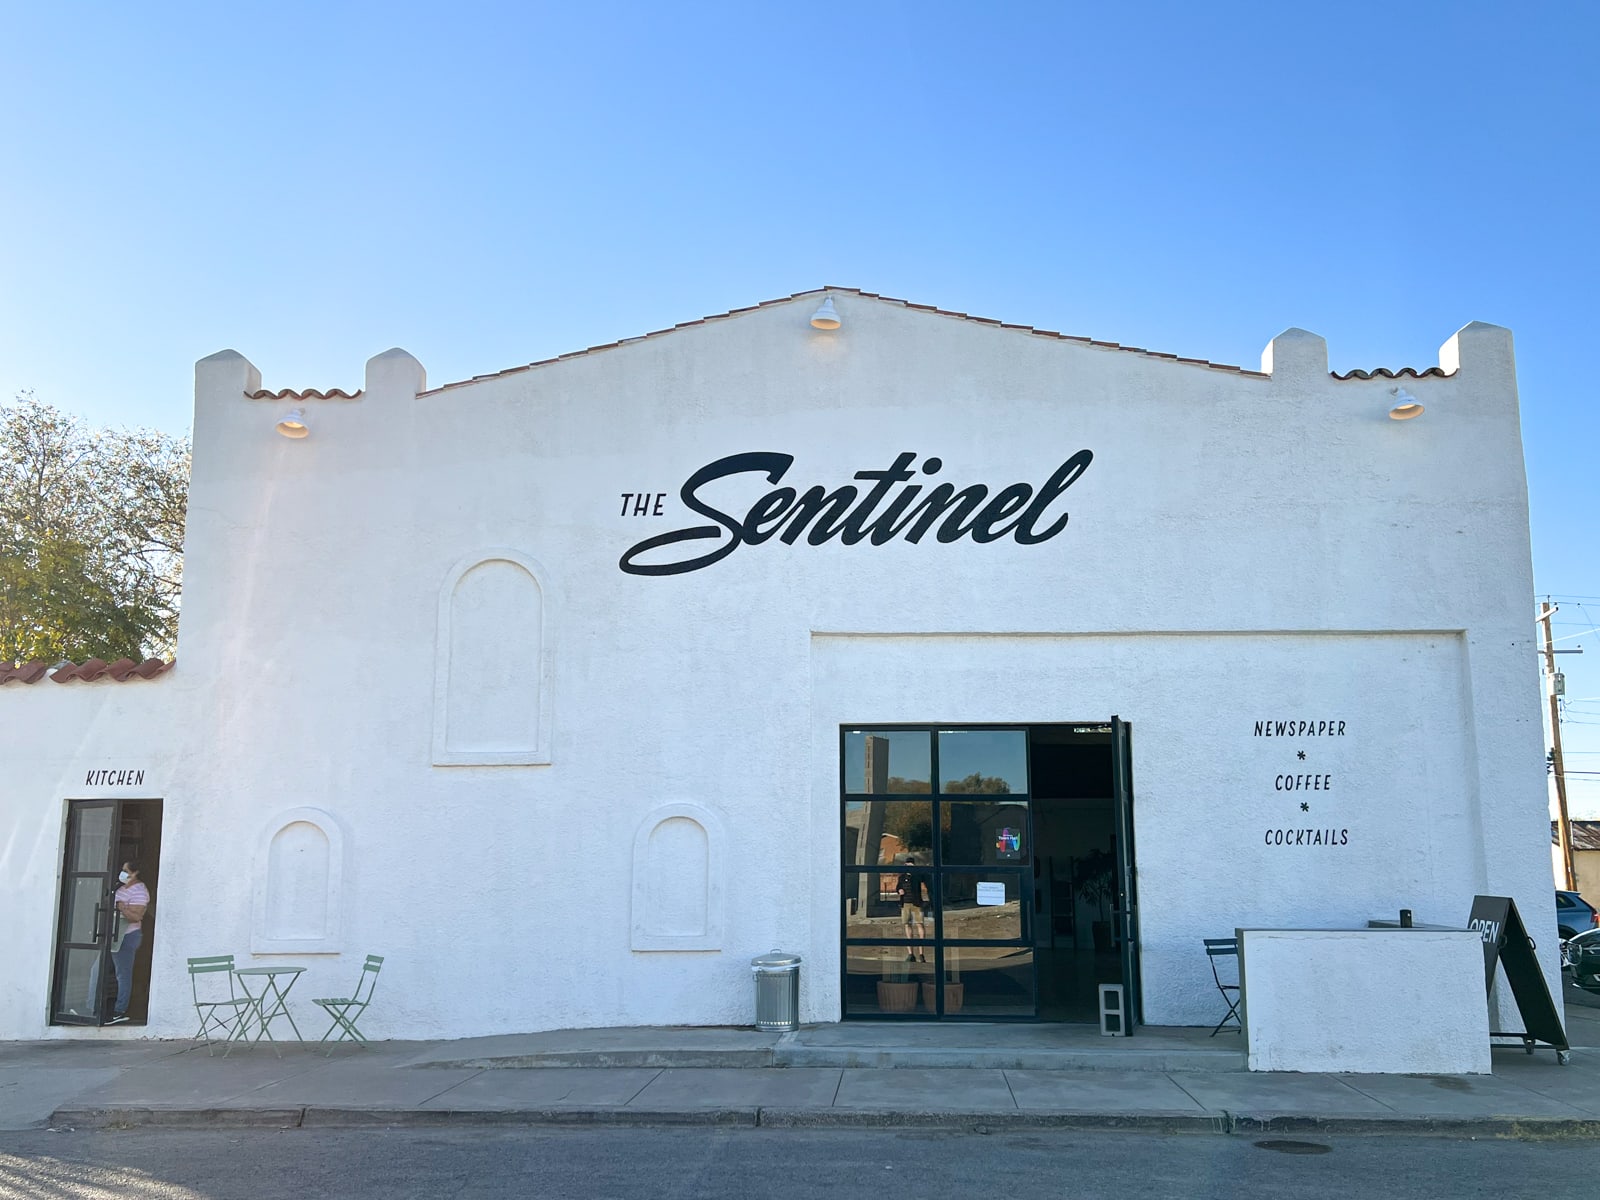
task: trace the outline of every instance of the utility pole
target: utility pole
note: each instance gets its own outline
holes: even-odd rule
[[[1539,619],[1543,630],[1546,679],[1552,742],[1551,759],[1554,775],[1558,805],[1558,841],[1565,883],[1564,890],[1576,890],[1576,882],[1566,793],[1559,721],[1558,699],[1555,690],[1555,656],[1550,618],[1558,610],[1546,600],[1542,605]]]

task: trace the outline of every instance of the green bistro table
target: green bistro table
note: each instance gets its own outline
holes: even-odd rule
[[[271,1022],[280,1018],[288,1020],[296,1041],[304,1041],[287,1007],[287,997],[298,978],[308,968],[294,965],[274,965],[240,968],[233,971],[251,1002],[251,1006],[258,1028],[253,1041],[259,1041],[263,1035],[270,1041],[277,1042],[270,1029]],[[251,980],[261,980],[260,992],[251,992]],[[279,984],[278,977],[286,977],[285,983]]]

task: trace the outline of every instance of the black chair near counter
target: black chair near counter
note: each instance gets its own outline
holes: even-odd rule
[[[1243,1029],[1238,1011],[1242,996],[1240,982],[1229,983],[1222,980],[1218,966],[1218,958],[1233,958],[1235,962],[1235,978],[1237,978],[1238,938],[1220,939],[1203,939],[1217,989],[1228,1006],[1228,1010],[1209,1035],[1213,1037],[1232,1021],[1235,1031]]]

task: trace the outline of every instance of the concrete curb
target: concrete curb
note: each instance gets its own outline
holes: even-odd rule
[[[407,1064],[406,1069],[424,1070],[443,1069],[464,1069],[479,1070],[561,1068],[604,1069],[729,1068],[771,1068],[780,1064],[774,1062],[772,1048],[722,1051],[710,1050],[678,1051],[617,1050],[595,1051],[547,1051],[505,1056],[487,1056],[432,1060]]]
[[[203,1128],[295,1128],[300,1126],[304,1109],[165,1108],[128,1106],[109,1108],[61,1108],[52,1113],[47,1123],[49,1128],[108,1129],[144,1127]]]
[[[123,1107],[107,1108],[61,1108],[51,1115],[49,1127],[92,1130],[137,1128],[405,1128],[486,1125],[514,1126],[627,1127],[708,1126],[783,1129],[952,1129],[983,1133],[1050,1129],[1245,1136],[1284,1134],[1323,1136],[1423,1136],[1525,1140],[1600,1140],[1600,1120],[1561,1117],[1364,1115],[1314,1116],[1279,1113],[1198,1114],[1181,1112],[987,1111],[816,1109],[769,1107],[667,1110],[603,1108],[467,1109],[431,1110],[309,1106],[286,1109]]]
[[[1091,1112],[999,1111],[990,1112],[857,1110],[839,1109],[787,1109],[761,1108],[759,1124],[764,1128],[822,1129],[923,1128],[957,1129],[981,1133],[1047,1129],[1118,1130],[1170,1133],[1226,1133],[1223,1118],[1214,1115],[1172,1112],[1112,1114]]]
[[[634,1110],[610,1108],[573,1108],[441,1110],[374,1110],[307,1107],[300,1127],[339,1128],[380,1127],[428,1127],[474,1125],[538,1125],[635,1127],[654,1126],[740,1126],[753,1128],[759,1124],[759,1109]]]

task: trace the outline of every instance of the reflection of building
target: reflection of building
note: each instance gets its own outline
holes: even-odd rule
[[[108,800],[138,803],[146,839],[161,816],[148,1036],[192,1033],[185,955],[233,952],[242,963],[305,962],[296,997],[343,994],[367,952],[387,955],[370,1029],[376,1036],[435,1037],[583,1025],[736,1024],[750,1019],[748,957],[779,945],[805,956],[804,1019],[834,1021],[846,1010],[842,922],[880,902],[869,857],[932,849],[953,860],[996,851],[999,827],[1022,830],[1022,857],[938,876],[957,905],[1006,872],[1009,893],[980,918],[1017,944],[972,955],[1008,977],[1005,1015],[1049,1015],[1037,952],[1091,953],[1092,924],[1110,925],[1104,967],[1136,982],[1148,1022],[1209,1022],[1215,994],[1198,939],[1242,925],[1346,925],[1411,907],[1421,922],[1460,921],[1476,892],[1515,895],[1528,921],[1549,908],[1548,866],[1528,834],[1544,800],[1525,494],[1511,335],[1469,324],[1423,372],[1331,374],[1323,339],[1290,329],[1245,370],[1026,330],[839,291],[840,329],[812,329],[817,292],[528,367],[434,387],[404,351],[372,358],[361,390],[281,394],[231,351],[198,363],[186,587],[177,667],[160,673],[0,673],[0,728],[7,753],[0,895],[8,936],[0,1038],[47,1037],[54,965],[79,948],[66,881],[82,882],[90,915],[106,869],[67,871],[69,815]],[[928,810],[900,825],[852,800],[906,804],[938,769],[980,787],[998,774],[981,756],[958,767],[937,739],[996,726],[1025,729],[1033,756],[1009,795],[1030,795],[1026,821],[952,808],[947,831]],[[1116,858],[1105,907],[1083,901],[1050,946],[1038,879],[1074,881],[1092,851]],[[925,759],[891,764],[888,731],[913,726],[933,741]],[[1112,780],[1112,716],[1131,727],[1128,779]],[[292,441],[273,432],[290,407],[303,409],[310,436]],[[1427,407],[1419,420],[1390,421],[1400,389]],[[421,902],[395,908],[396,879],[415,880]],[[962,1013],[993,1012],[969,980]],[[1554,981],[1553,941],[1534,933]],[[845,731],[869,730],[856,759]]]

